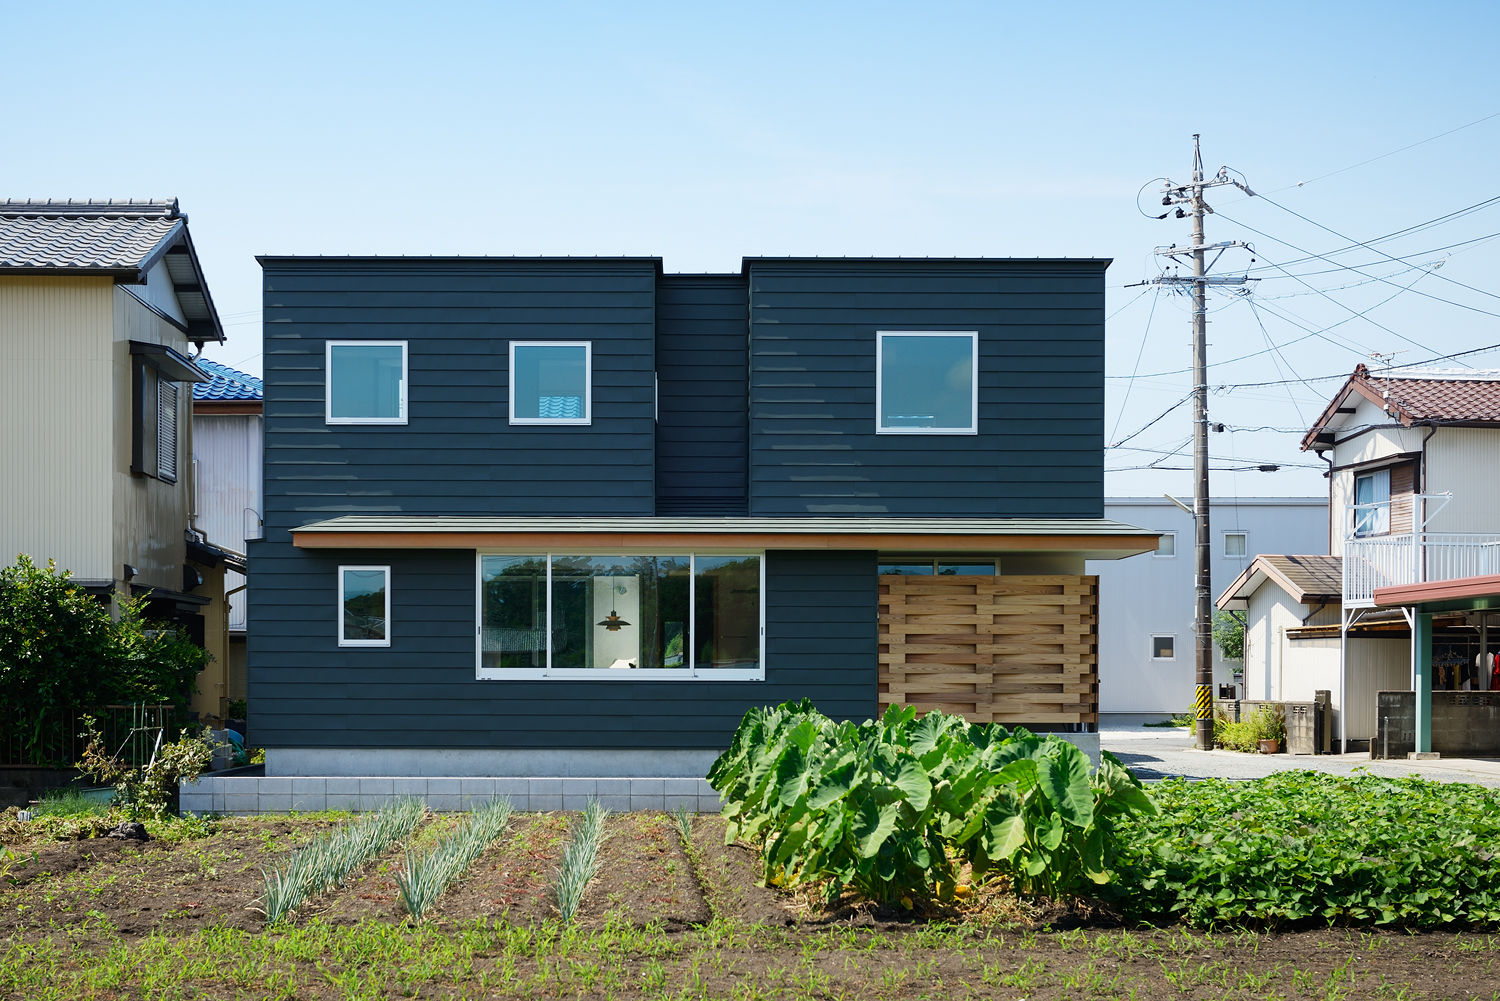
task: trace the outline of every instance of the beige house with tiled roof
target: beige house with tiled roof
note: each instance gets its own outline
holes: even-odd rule
[[[1329,543],[1327,556],[1262,557],[1219,597],[1219,606],[1247,614],[1247,688],[1252,697],[1302,701],[1318,687],[1332,690],[1340,735],[1351,741],[1389,738],[1380,729],[1395,710],[1375,708],[1379,691],[1414,693],[1416,750],[1439,749],[1461,729],[1469,754],[1489,736],[1500,753],[1500,675],[1493,666],[1500,639],[1500,620],[1487,609],[1500,606],[1500,370],[1392,370],[1374,374],[1361,364],[1335,395],[1301,443],[1329,464]],[[1440,726],[1430,711],[1437,692]]]
[[[11,564],[21,552],[43,566],[50,559],[103,601],[121,594],[149,596],[151,617],[173,621],[210,650],[222,670],[223,573],[229,563],[244,569],[243,557],[215,546],[195,527],[191,383],[207,379],[189,356],[207,342],[225,339],[182,213],[175,199],[158,201],[0,201],[0,456],[8,475],[0,479],[0,563]],[[195,707],[217,714],[223,683],[205,677]]]

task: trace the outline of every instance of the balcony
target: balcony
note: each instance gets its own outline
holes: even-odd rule
[[[1416,531],[1398,534],[1347,537],[1344,544],[1343,565],[1343,599],[1345,608],[1374,607],[1373,592],[1381,588],[1500,574],[1500,533],[1442,533]]]

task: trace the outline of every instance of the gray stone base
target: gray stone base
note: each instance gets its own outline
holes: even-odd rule
[[[571,749],[485,750],[425,749],[272,748],[266,750],[265,775],[273,777],[296,777],[310,775],[372,777],[388,776],[441,777],[482,777],[507,776],[523,778],[580,777],[585,778],[702,778],[720,753],[712,750],[622,750]]]
[[[696,812],[717,812],[720,808],[719,796],[702,778],[550,777],[485,778],[458,776],[431,777],[421,776],[331,776],[209,775],[180,786],[180,810],[185,814],[251,815],[277,812],[337,810],[369,811],[399,797],[413,796],[424,800],[430,809],[440,812],[464,811],[500,797],[508,798],[516,809],[527,811],[582,810],[591,798],[614,811],[687,809]]]

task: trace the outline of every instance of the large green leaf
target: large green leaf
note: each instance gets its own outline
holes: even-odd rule
[[[930,780],[917,762],[908,760],[902,764],[894,780],[894,784],[905,794],[912,809],[919,813],[927,809],[931,797],[932,787]]]
[[[1093,822],[1094,797],[1090,783],[1087,758],[1075,745],[1061,740],[1046,742],[1036,759],[1039,786],[1061,818],[1075,827],[1086,828]]]

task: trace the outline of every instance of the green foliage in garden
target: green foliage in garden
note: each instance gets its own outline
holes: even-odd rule
[[[1153,812],[1152,802],[1135,778],[1109,754],[1093,777],[1083,753],[1066,741],[933,712],[919,718],[911,707],[891,707],[880,721],[834,723],[805,700],[747,712],[728,749],[714,764],[707,779],[725,800],[726,840],[742,839],[760,847],[766,881],[789,886],[821,884],[830,903],[847,888],[886,904],[935,894],[939,883],[952,883],[956,866],[967,860],[978,873],[994,868],[1008,872],[1021,891],[1051,896],[1077,893],[1110,880],[1114,826],[1122,815]]]
[[[599,868],[599,853],[606,839],[606,822],[610,812],[595,799],[591,799],[579,817],[570,842],[564,850],[551,887],[564,925],[574,921],[587,885],[597,875]]]
[[[1249,753],[1258,753],[1260,740],[1275,740],[1279,745],[1285,742],[1285,723],[1282,707],[1273,705],[1261,705],[1248,718],[1237,722],[1232,722],[1222,714],[1216,715],[1214,722],[1214,740],[1217,747]]]
[[[170,628],[149,628],[144,618],[144,599],[119,599],[119,618],[112,617],[108,606],[72,584],[66,571],[59,573],[52,562],[40,568],[23,554],[14,565],[0,568],[0,691],[5,693],[8,717],[0,725],[17,728],[28,759],[43,763],[38,756],[74,710],[110,704],[137,703],[184,705],[209,655]]]
[[[1245,626],[1241,619],[1227,611],[1219,610],[1212,617],[1212,636],[1224,659],[1232,661],[1242,661],[1244,657]]]
[[[405,853],[405,866],[396,875],[401,903],[415,921],[420,921],[425,913],[453,880],[462,875],[508,825],[513,808],[509,799],[502,797],[472,811],[451,834],[441,838],[431,850],[424,853],[415,852],[408,846]]]
[[[1167,780],[1152,788],[1161,812],[1125,818],[1119,829],[1118,882],[1106,891],[1130,917],[1154,921],[1181,919],[1195,926],[1245,925],[1278,926],[1303,922],[1388,925],[1417,928],[1500,926],[1500,791],[1467,785],[1298,771],[1281,773],[1253,782]]]

